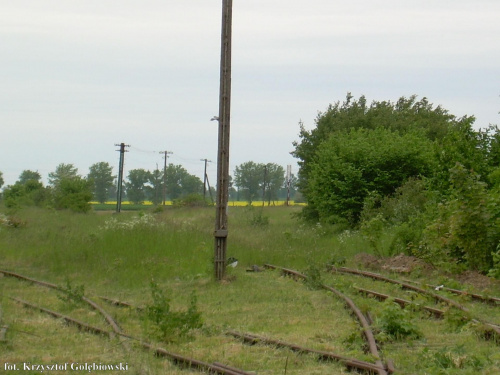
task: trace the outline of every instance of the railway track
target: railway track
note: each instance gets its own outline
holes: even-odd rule
[[[383,364],[373,332],[367,319],[350,298],[334,288],[323,284],[320,287],[331,292],[335,295],[343,300],[357,318],[363,330],[363,333],[367,343],[369,351],[376,360],[375,364],[377,368],[377,373],[380,375],[385,375],[393,372],[389,370],[392,369],[392,365]],[[265,264],[264,267],[270,269],[279,269],[284,274],[299,279],[306,280],[307,276],[297,271],[273,265],[269,264]]]
[[[140,343],[142,347],[151,351],[157,356],[165,357],[179,367],[188,368],[199,370],[209,373],[225,375],[252,375],[252,373],[230,366],[218,362],[214,363],[210,363],[178,354],[153,345],[141,339],[128,335],[122,331],[118,324],[105,309],[86,297],[82,297],[82,301],[101,314],[111,329],[112,330],[108,330],[93,326],[55,311],[47,309],[24,300],[12,296],[11,299],[25,307],[42,312],[58,319],[61,319],[68,323],[77,327],[81,330],[95,334],[107,336],[111,339],[118,337],[124,347],[128,352],[130,348],[127,340],[133,340]],[[0,274],[5,276],[32,283],[47,288],[64,292],[64,288],[58,286],[47,282],[38,280],[9,271],[0,270]]]
[[[380,351],[381,346],[375,339],[370,320],[346,293],[321,283],[321,288],[332,293],[336,297],[342,300],[345,306],[350,310],[362,329],[362,336],[366,343],[367,351],[375,360],[371,362],[350,357],[331,352],[312,349],[299,345],[270,337],[230,330],[225,332],[226,335],[250,345],[262,345],[271,346],[279,350],[284,349],[303,354],[311,355],[322,361],[335,361],[344,365],[347,369],[370,374],[377,374],[381,375],[397,373],[392,361],[383,357]],[[83,297],[82,301],[102,316],[107,325],[107,329],[90,325],[82,321],[21,299],[16,297],[11,297],[16,303],[32,310],[36,310],[62,320],[77,327],[81,330],[100,336],[119,340],[125,351],[132,351],[131,343],[152,352],[157,356],[166,358],[172,363],[182,368],[190,368],[194,370],[210,373],[233,375],[238,374],[248,375],[255,374],[220,362],[207,362],[197,359],[184,356],[153,345],[140,338],[131,336],[124,332],[117,321],[104,308],[87,297]],[[329,268],[330,271],[341,275],[351,274],[398,285],[405,289],[424,294],[440,302],[465,312],[471,312],[463,304],[428,290],[426,285],[419,285],[413,282],[395,280],[376,273],[342,268]],[[54,284],[41,281],[12,272],[0,270],[4,276],[31,283],[50,289],[65,293],[65,289]],[[370,289],[353,287],[358,293],[382,300],[391,299],[403,307],[414,303],[407,300],[395,297]],[[263,268],[279,270],[285,275],[298,280],[307,280],[307,275],[291,269],[267,264]],[[98,297],[103,301],[113,306],[124,307],[140,312],[144,308],[135,306],[130,303],[104,297]],[[500,333],[500,327],[493,323],[486,322],[481,319],[472,319],[487,326],[494,337],[498,338]],[[497,297],[471,296],[473,300],[490,305],[498,306]],[[430,306],[419,306],[436,318],[443,318],[445,311]],[[457,295],[467,294],[459,290],[447,291]]]
[[[376,273],[351,269],[344,267],[337,268],[335,267],[329,267],[329,272],[337,272],[357,275],[393,284],[400,285],[402,288],[414,291],[420,294],[429,296],[433,298],[437,301],[442,302],[457,309],[469,314],[471,313],[469,309],[463,305],[447,297],[445,297],[427,289],[423,289],[423,288],[410,283],[389,278]],[[489,334],[485,335],[489,338],[494,338],[496,342],[500,342],[500,325],[492,323],[477,317],[470,319],[476,323],[482,323]],[[486,298],[476,294],[474,299],[484,302],[491,302],[496,300],[498,298]],[[453,290],[454,294],[465,295],[468,293],[456,290]]]

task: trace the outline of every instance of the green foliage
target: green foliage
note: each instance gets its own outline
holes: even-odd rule
[[[57,166],[55,171],[49,173],[48,177],[49,183],[53,188],[57,189],[61,181],[70,179],[74,178],[78,176],[78,169],[72,164],[68,164],[62,163]]]
[[[488,275],[488,276],[493,277],[497,279],[500,279],[500,245],[499,245],[496,252],[492,253],[492,257],[493,267],[489,270]]]
[[[98,202],[103,203],[107,200],[109,195],[108,193],[109,189],[113,187],[113,182],[115,178],[112,174],[112,167],[106,162],[100,162],[94,164],[90,166],[88,175],[87,179],[93,183],[93,191],[94,197]]]
[[[487,272],[492,265],[491,252],[496,249],[500,234],[500,228],[498,224],[498,218],[500,206],[500,201],[498,196],[488,193],[485,183],[480,181],[478,175],[458,164],[450,171],[451,194],[447,202],[440,206],[438,218],[426,228],[423,241],[426,251],[432,255],[437,255],[441,254],[440,258],[443,259],[443,253],[459,262],[466,263],[470,268]]]
[[[304,282],[309,289],[314,290],[318,290],[322,289],[323,282],[322,280],[321,273],[318,267],[314,265],[310,265],[305,271],[304,273],[307,277]]]
[[[278,198],[279,191],[283,188],[285,180],[285,171],[282,167],[274,163],[270,163],[266,164],[249,161],[236,166],[234,173],[234,185],[238,187],[240,192],[246,200],[250,203],[259,197],[269,202]],[[262,195],[265,189],[265,196]]]
[[[128,176],[128,181],[124,184],[126,191],[128,199],[134,203],[139,204],[143,203],[146,198],[146,191],[145,186],[148,181],[150,174],[150,172],[144,169],[134,169],[129,171]]]
[[[194,193],[185,196],[179,199],[174,200],[173,202],[173,206],[178,207],[206,207],[210,205],[203,197],[202,195]]]
[[[475,373],[485,367],[485,361],[467,350],[462,344],[454,347],[446,347],[433,351],[428,348],[424,348],[421,354],[424,363],[431,364],[434,369],[432,373],[439,374],[452,374],[455,369],[474,369]]]
[[[85,292],[84,284],[73,286],[70,280],[67,278],[65,287],[59,287],[62,293],[57,296],[61,301],[66,302],[72,304],[79,304],[82,302]]]
[[[357,224],[360,219],[365,199],[371,194],[384,196],[393,194],[397,188],[411,177],[430,174],[435,168],[432,156],[432,143],[421,134],[416,132],[401,134],[382,128],[371,130],[362,129],[342,132],[338,132],[320,145],[316,154],[316,159],[310,166],[308,190],[308,204],[318,212],[321,219],[328,222],[335,222],[341,219],[347,220],[351,225]]]
[[[29,181],[33,180],[39,183],[42,177],[39,172],[35,171],[28,170],[24,170],[19,177],[18,182],[23,185],[27,184]]]
[[[170,198],[172,200],[178,199],[188,195],[194,194],[198,194],[202,193],[203,189],[203,182],[196,176],[189,174],[187,170],[180,165],[169,164],[166,170],[166,188],[167,194]]]
[[[191,330],[203,327],[201,315],[197,307],[197,298],[194,292],[191,294],[189,306],[186,311],[172,311],[170,304],[170,300],[153,279],[150,284],[152,299],[152,304],[146,306],[146,319],[153,324],[148,326],[149,333],[161,340],[167,342],[175,341],[176,337],[185,337]]]
[[[77,176],[77,177],[63,179],[58,182],[57,186],[54,190],[53,195],[54,207],[57,209],[69,209],[74,212],[87,213],[91,208],[90,202],[92,198],[92,182],[89,181],[81,177]]]
[[[391,299],[389,299],[384,302],[384,307],[378,320],[377,325],[381,332],[379,336],[394,340],[414,339],[419,338],[421,334],[415,325],[412,323],[410,313],[408,310],[402,308]]]
[[[247,221],[251,226],[255,227],[259,227],[261,228],[269,226],[269,216],[265,215],[264,216],[263,210],[262,208],[258,208],[248,205],[250,206],[245,207],[245,211],[247,216]]]
[[[27,180],[26,182],[22,183],[18,181],[13,185],[7,187],[4,191],[4,203],[7,208],[19,208],[25,206],[41,206],[46,205],[50,198],[50,189],[44,187],[42,183],[34,180]]]
[[[446,136],[450,128],[459,124],[470,122],[468,118],[458,120],[441,107],[434,107],[425,97],[418,101],[416,95],[408,98],[402,97],[396,102],[385,101],[375,102],[368,106],[366,98],[362,95],[357,101],[349,92],[344,103],[337,102],[330,105],[325,112],[319,113],[316,122],[316,127],[308,132],[301,123],[300,132],[301,142],[294,142],[295,149],[292,154],[299,159],[299,188],[309,200],[309,180],[313,165],[317,160],[317,150],[322,143],[330,138],[332,134],[341,133],[362,129],[373,130],[380,127],[401,134],[409,132],[421,131],[427,139],[438,142]]]

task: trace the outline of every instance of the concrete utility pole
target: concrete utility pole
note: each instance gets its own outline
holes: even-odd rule
[[[117,184],[117,200],[116,213],[120,213],[121,209],[122,193],[123,175],[124,163],[124,153],[127,152],[124,147],[130,147],[130,145],[126,145],[123,143],[119,144],[115,144],[115,146],[120,146],[120,150],[115,150],[120,152],[119,167],[119,172]]]
[[[206,199],[206,190],[207,180],[207,163],[210,162],[210,163],[213,161],[206,159],[200,159],[200,161],[204,161],[204,187],[203,196],[205,201]]]
[[[162,194],[163,202],[163,206],[167,205],[166,204],[166,177],[167,159],[169,154],[173,154],[173,152],[167,151],[161,151],[158,153],[163,154],[164,154],[164,161],[163,180],[163,190]]]
[[[217,189],[216,212],[216,219],[214,235],[215,239],[215,254],[214,258],[215,278],[220,281],[224,278],[225,274],[228,230],[227,225],[227,211],[229,187],[229,152],[230,130],[230,112],[231,90],[231,45],[232,23],[232,0],[222,0],[222,7],[221,53],[220,74],[220,85],[219,114],[218,118],[219,124],[218,147],[217,174]]]

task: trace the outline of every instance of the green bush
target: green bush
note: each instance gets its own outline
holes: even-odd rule
[[[417,338],[421,337],[421,334],[415,325],[412,323],[409,311],[400,307],[399,304],[395,303],[393,299],[389,299],[384,302],[384,308],[378,320],[377,326],[381,331],[381,337],[396,340],[402,340],[410,338]]]
[[[161,340],[167,342],[174,341],[176,337],[185,337],[191,330],[203,327],[201,315],[197,307],[197,296],[192,292],[189,306],[186,311],[172,311],[170,304],[170,300],[160,288],[156,282],[151,281],[150,285],[152,297],[152,304],[146,306],[146,319],[153,324],[148,325],[149,333]]]

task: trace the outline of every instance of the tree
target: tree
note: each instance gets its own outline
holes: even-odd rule
[[[79,176],[73,176],[60,179],[57,182],[57,188],[54,188],[53,196],[54,198],[54,207],[57,209],[69,209],[75,212],[80,212],[84,213],[89,211],[91,208],[90,201],[92,198],[92,190],[93,182]]]
[[[158,169],[156,169],[150,173],[148,183],[149,181],[149,186],[146,186],[147,194],[148,198],[153,202],[153,204],[157,205],[161,203],[163,199],[162,192],[163,194],[163,172]]]
[[[18,182],[23,185],[24,185],[29,181],[31,181],[40,182],[42,177],[39,172],[35,171],[28,170],[24,170],[19,177]]]
[[[2,187],[4,183],[3,174],[0,170],[0,188]]]
[[[67,179],[76,178],[78,175],[78,169],[72,164],[66,164],[62,163],[57,166],[55,171],[48,174],[49,179],[49,183],[52,187],[57,188],[59,184],[62,180]]]
[[[285,172],[283,167],[274,163],[269,163],[264,166],[265,174],[265,198],[270,205],[271,200],[277,200],[279,192],[283,187],[285,183]]]
[[[234,185],[238,187],[240,192],[246,200],[250,203],[261,195],[262,189],[262,184],[264,180],[264,164],[258,164],[252,161],[249,161],[235,167],[234,176]]]
[[[128,181],[124,183],[128,199],[134,203],[139,204],[143,203],[146,197],[146,185],[150,178],[150,172],[146,170],[142,169],[135,169],[129,171],[128,176]]]
[[[169,164],[166,170],[166,186],[167,194],[171,200],[178,199],[191,194],[202,194],[203,190],[203,183],[199,177],[190,174],[180,165]]]
[[[103,204],[107,199],[109,195],[108,192],[113,187],[113,183],[116,176],[112,176],[112,167],[106,162],[100,162],[92,165],[89,169],[89,173],[87,179],[92,182],[93,186],[94,199]]]
[[[295,149],[292,153],[299,161],[299,189],[308,200],[309,181],[308,181],[312,166],[317,159],[317,151],[321,143],[329,139],[331,135],[338,132],[361,129],[375,129],[381,127],[402,134],[419,130],[430,140],[442,145],[445,138],[452,140],[450,133],[465,135],[471,128],[474,118],[465,116],[458,119],[440,106],[434,107],[425,97],[418,101],[416,95],[408,98],[402,97],[395,103],[388,101],[374,102],[368,106],[365,96],[361,96],[357,101],[349,92],[346,99],[342,104],[338,102],[329,106],[325,112],[319,113],[316,119],[316,127],[308,132],[301,123],[299,136],[301,140],[294,143]],[[442,169],[445,175],[454,164],[448,160],[443,160]],[[443,181],[449,181],[448,176],[443,175]],[[464,151],[462,145],[458,152]],[[464,147],[469,150],[473,148]]]

